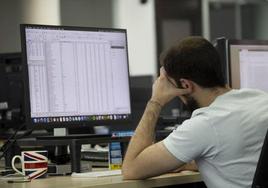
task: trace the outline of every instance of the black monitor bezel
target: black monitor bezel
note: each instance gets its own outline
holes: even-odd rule
[[[231,54],[230,56],[231,45],[257,45],[263,45],[268,46],[268,40],[253,40],[245,39],[247,40],[241,39],[228,39],[226,42],[226,47],[227,55],[226,53],[227,58],[227,62],[228,78],[228,83],[230,87],[233,87],[232,81],[231,64]]]
[[[27,59],[26,38],[26,34],[25,32],[27,27],[42,28],[47,28],[63,30],[86,31],[98,31],[121,32],[125,33],[126,39],[127,61],[128,74],[129,96],[130,94],[130,81],[129,62],[128,47],[127,34],[127,30],[125,29],[110,28],[88,27],[73,26],[51,25],[29,24],[20,24],[21,43],[22,53],[22,59],[23,79],[24,83],[25,113],[25,120],[26,124],[29,129],[42,129],[65,128],[72,128],[85,127],[89,126],[89,127],[101,125],[120,125],[129,124],[132,120],[131,109],[131,98],[129,99],[130,105],[130,112],[127,119],[107,120],[85,121],[73,121],[63,122],[33,123],[31,116],[30,100],[29,79]]]

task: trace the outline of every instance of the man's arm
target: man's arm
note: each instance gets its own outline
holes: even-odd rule
[[[195,162],[196,161],[192,161],[189,163],[187,163],[177,169],[176,169],[172,172],[178,172],[185,171],[189,170],[187,171],[198,171],[198,168]]]
[[[175,88],[168,80],[162,70],[159,78],[155,82],[153,88],[153,92],[151,100],[147,104],[145,111],[139,124],[131,140],[123,162],[122,171],[124,179],[142,179],[162,174],[176,169],[183,165],[184,163],[173,156],[166,148],[162,142],[154,143],[155,135],[154,133],[157,120],[163,105],[176,96],[184,94],[188,91]]]
[[[175,158],[165,147],[163,143],[159,142],[155,144],[153,144],[155,136],[154,134],[155,130],[155,126],[161,107],[153,102],[148,102],[145,112],[130,142],[124,161],[122,169],[124,179],[142,179],[158,175],[174,170],[184,164],[184,163]]]

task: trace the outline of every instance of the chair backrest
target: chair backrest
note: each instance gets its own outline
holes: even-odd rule
[[[268,135],[268,131],[267,131],[262,148],[255,173],[252,185],[252,188],[268,188]]]

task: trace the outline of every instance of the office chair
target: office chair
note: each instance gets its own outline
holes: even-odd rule
[[[268,131],[267,131],[262,148],[260,156],[258,161],[257,166],[254,177],[253,179],[252,188],[268,188]]]

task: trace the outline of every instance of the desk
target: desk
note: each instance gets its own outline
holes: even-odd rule
[[[58,187],[69,188],[127,188],[140,188],[157,187],[182,184],[202,182],[201,175],[197,172],[185,172],[187,171],[179,173],[172,173],[163,175],[145,180],[122,180],[122,175],[108,177],[90,178],[73,178],[69,176],[64,176],[50,177],[43,179],[37,179],[27,183],[7,183],[6,181],[0,180],[0,187],[3,188],[54,188]]]

